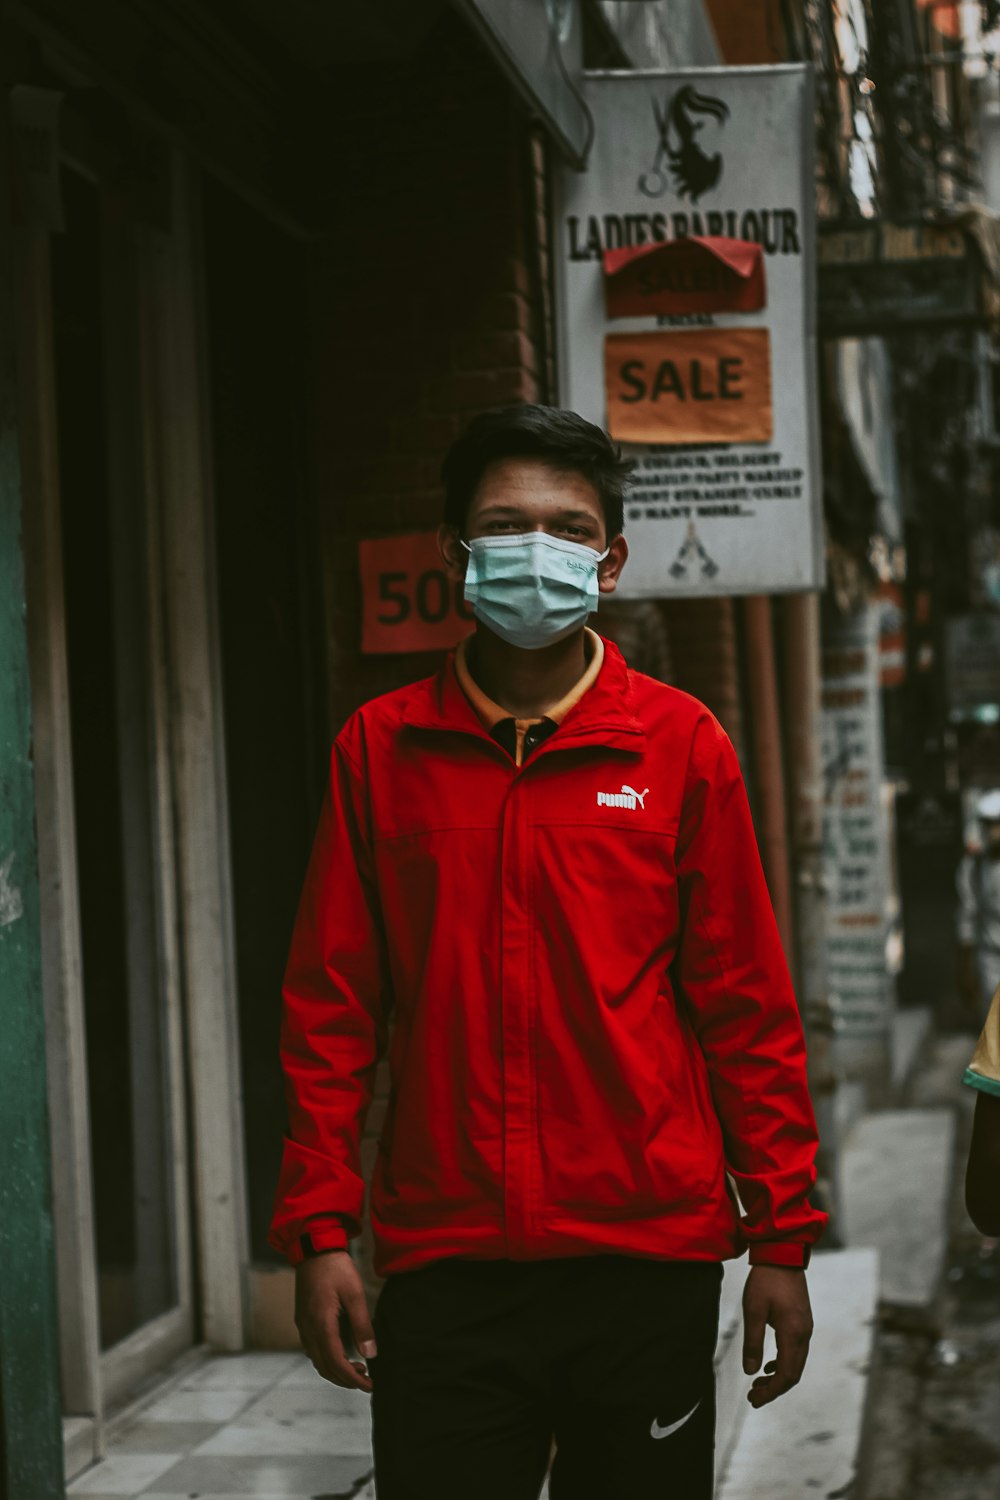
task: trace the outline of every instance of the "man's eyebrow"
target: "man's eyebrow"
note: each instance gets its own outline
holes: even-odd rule
[[[598,518],[588,511],[575,509],[567,509],[551,512],[550,520],[586,522],[595,525],[599,525]],[[500,502],[496,502],[483,507],[480,513],[480,518],[491,516],[520,515],[524,513],[526,507],[518,504],[504,504]]]
[[[595,525],[599,525],[599,520],[591,512],[584,510],[567,509],[560,511],[554,513],[554,519],[588,522]]]

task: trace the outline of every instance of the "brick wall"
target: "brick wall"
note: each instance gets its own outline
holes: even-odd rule
[[[498,404],[543,399],[551,383],[546,226],[544,222],[545,152],[492,59],[460,20],[449,13],[398,75],[343,80],[337,110],[352,148],[333,157],[342,234],[312,251],[311,304],[317,393],[315,479],[323,520],[331,727],[334,733],[358,703],[434,670],[439,658],[434,656],[362,657],[359,652],[360,602],[355,553],[359,537],[436,528],[440,516],[439,465],[454,436],[476,412]]]

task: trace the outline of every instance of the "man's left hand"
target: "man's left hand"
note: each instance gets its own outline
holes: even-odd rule
[[[806,1361],[813,1328],[813,1322],[805,1272],[800,1269],[779,1266],[757,1265],[751,1268],[743,1294],[744,1333],[743,1366],[745,1374],[754,1375],[761,1367],[766,1326],[774,1328],[777,1348],[776,1359],[767,1363],[763,1374],[754,1381],[747,1397],[754,1409],[769,1404],[797,1384],[801,1378]]]

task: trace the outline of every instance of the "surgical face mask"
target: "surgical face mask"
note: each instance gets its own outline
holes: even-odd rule
[[[527,649],[538,649],[559,641],[581,627],[598,605],[598,564],[608,556],[610,548],[599,554],[590,547],[537,532],[477,538],[465,546],[470,555],[465,581],[465,597],[479,620],[508,643]]]

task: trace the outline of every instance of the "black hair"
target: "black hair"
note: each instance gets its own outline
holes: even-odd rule
[[[509,458],[531,458],[546,463],[557,471],[579,473],[592,484],[600,499],[609,542],[623,531],[625,490],[634,465],[599,427],[568,410],[540,405],[523,404],[489,410],[475,417],[455,441],[444,459],[441,475],[445,490],[444,521],[462,531],[472,499],[486,469],[494,462]]]

